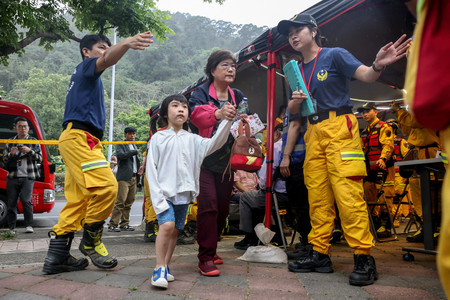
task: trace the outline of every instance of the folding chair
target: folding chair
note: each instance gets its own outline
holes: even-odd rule
[[[283,229],[283,224],[280,213],[281,210],[286,210],[288,209],[287,205],[285,208],[284,206],[280,207],[277,197],[276,193],[272,186],[272,215],[275,210],[275,214],[277,219],[276,223],[278,223],[278,225],[282,241],[285,252],[287,251],[287,244],[285,235]],[[281,172],[280,174],[279,166],[275,171],[272,181],[274,185],[277,179],[281,177]],[[296,228],[291,228],[294,230],[290,244],[291,245],[292,245],[296,234]]]
[[[414,225],[416,227],[416,231],[420,229],[420,221],[419,223],[420,218],[417,214],[413,205],[413,203],[409,193],[407,189],[409,184],[409,178],[406,178],[405,186],[401,194],[396,194],[396,195],[393,199],[393,205],[397,205],[394,217],[394,221],[396,219],[400,209],[401,205],[405,205],[407,204],[409,206],[410,216],[409,220],[403,232],[404,233],[408,233],[411,231],[411,227]]]
[[[381,170],[371,170],[365,180],[366,181],[374,183],[380,185],[377,191],[376,202],[365,202],[367,203],[370,225],[370,229],[375,240],[381,242],[385,242],[390,241],[397,240],[397,235],[390,212],[389,206],[388,206],[383,188],[386,181],[387,175],[387,171],[379,169]],[[387,212],[388,217],[388,221],[390,224],[391,237],[385,238],[379,238],[378,236],[376,227],[373,220],[372,215],[373,207],[377,207],[375,206],[385,207]],[[379,200],[381,197],[382,201],[380,203]]]

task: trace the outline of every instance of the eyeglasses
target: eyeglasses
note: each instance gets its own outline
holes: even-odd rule
[[[234,70],[236,70],[236,64],[223,63],[222,62],[219,66],[224,69],[228,70],[230,67]]]
[[[24,129],[28,128],[28,125],[18,125],[16,126],[20,129]]]

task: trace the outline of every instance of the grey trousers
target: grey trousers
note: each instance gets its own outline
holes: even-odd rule
[[[7,221],[9,229],[13,229],[16,227],[17,215],[17,209],[19,196],[22,204],[25,222],[25,226],[32,226],[33,220],[33,206],[31,202],[31,198],[34,184],[34,180],[31,180],[25,177],[20,177],[18,178],[7,178],[7,198],[8,204],[7,215]]]
[[[247,233],[253,232],[253,221],[252,214],[254,209],[260,209],[265,207],[265,197],[266,197],[264,192],[260,190],[250,191],[242,193],[240,199],[239,206],[240,220],[239,229]],[[276,193],[278,203],[287,203],[287,193]]]

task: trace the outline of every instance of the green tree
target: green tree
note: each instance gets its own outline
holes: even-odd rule
[[[85,30],[105,34],[112,28],[117,28],[118,36],[125,37],[149,30],[156,34],[155,38],[162,41],[167,40],[167,34],[175,33],[163,23],[171,16],[156,8],[156,1],[152,0],[50,0],[43,1],[29,0],[20,1],[13,0],[1,0],[0,5],[0,63],[7,65],[10,53],[24,54],[24,48],[36,40],[40,40],[39,44],[49,51],[57,41],[80,40],[74,33],[67,19],[72,18],[77,29],[81,31]],[[225,0],[214,0],[221,4]],[[213,0],[203,0],[211,3]]]
[[[120,136],[119,140],[123,140],[124,137],[123,132],[124,128],[128,126],[132,126],[137,129],[136,136],[136,140],[142,141],[146,141],[148,139],[150,126],[149,125],[150,119],[148,114],[148,110],[152,105],[156,104],[156,101],[151,101],[147,107],[141,106],[131,105],[130,112],[126,113],[120,113],[118,117],[114,119],[115,124],[114,125],[116,132],[120,132]]]
[[[61,127],[64,111],[65,99],[67,87],[70,77],[57,74],[47,74],[43,69],[34,68],[29,71],[29,76],[27,80],[18,82],[15,89],[9,95],[9,100],[19,102],[30,106],[40,118],[41,124],[46,134],[45,138],[52,140],[58,139],[61,132]],[[53,150],[51,155],[55,155]]]

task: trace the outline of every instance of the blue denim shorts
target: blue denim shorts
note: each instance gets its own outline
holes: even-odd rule
[[[185,225],[186,217],[189,205],[190,204],[174,205],[173,205],[171,201],[166,200],[169,205],[169,209],[157,215],[158,224],[161,225],[167,222],[171,221],[175,222],[175,227],[180,230],[183,230]]]

